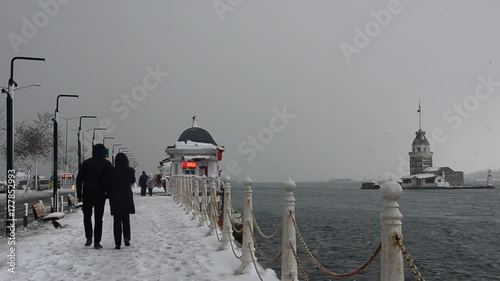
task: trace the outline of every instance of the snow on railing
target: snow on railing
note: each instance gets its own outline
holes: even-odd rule
[[[317,261],[308,247],[295,221],[295,201],[294,194],[295,184],[289,177],[284,183],[283,220],[272,235],[264,235],[257,223],[252,208],[252,181],[248,177],[244,179],[244,209],[241,222],[243,229],[238,229],[236,215],[232,208],[231,197],[231,184],[229,176],[224,179],[224,190],[221,208],[217,208],[217,196],[216,183],[220,181],[215,175],[208,178],[191,175],[173,175],[172,179],[173,199],[185,209],[187,214],[192,214],[193,220],[199,219],[199,226],[208,225],[207,237],[214,233],[221,242],[218,250],[224,250],[230,246],[236,258],[241,261],[241,265],[235,270],[235,274],[244,274],[253,268],[260,275],[264,270],[257,261],[256,248],[265,261],[274,261],[281,257],[281,281],[298,280],[300,274],[305,280],[309,279],[300,259],[297,254],[297,237],[307,255],[322,272],[334,278],[346,278],[354,276],[365,270],[374,260],[381,251],[381,280],[402,281],[404,277],[403,257],[401,249],[394,241],[395,234],[402,236],[401,225],[401,215],[397,201],[403,192],[399,183],[391,182],[384,183],[381,187],[381,191],[384,202],[381,218],[381,244],[375,250],[373,254],[366,262],[356,269],[347,273],[336,273],[327,269]],[[271,258],[264,256],[257,242],[254,231],[254,225],[263,239],[273,238],[281,229],[282,235],[282,245],[280,253]],[[242,248],[237,247],[233,237],[233,232],[243,232]],[[220,220],[222,216],[222,226]]]

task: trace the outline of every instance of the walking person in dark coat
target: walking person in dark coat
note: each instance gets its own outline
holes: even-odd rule
[[[129,166],[129,161],[127,157],[124,153],[118,153],[115,159],[115,167],[111,168],[111,172],[107,180],[110,181],[110,198],[111,214],[113,217],[114,224],[113,228],[115,244],[115,249],[120,249],[121,246],[122,230],[123,229],[124,246],[130,246],[131,233],[130,226],[130,214],[135,214],[135,208],[133,199],[133,195],[131,187],[135,182],[135,170]]]
[[[142,174],[139,179],[139,183],[138,183],[141,188],[141,196],[145,196],[146,195],[146,191],[148,179],[147,173],[146,175],[145,171],[142,171]]]
[[[92,238],[94,238],[94,249],[101,249],[102,247],[100,243],[102,235],[102,220],[104,212],[107,188],[105,184],[105,177],[109,172],[111,168],[111,163],[105,159],[105,147],[101,144],[93,145],[92,158],[86,160],[80,165],[77,177],[77,198],[82,202],[82,192],[83,194],[83,203],[84,225],[86,240],[85,246],[90,246],[92,243]],[[94,209],[94,231],[92,228],[92,213]]]

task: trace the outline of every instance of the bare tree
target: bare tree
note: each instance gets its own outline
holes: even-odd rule
[[[28,175],[28,179],[26,191],[30,186],[32,163],[42,162],[43,163],[49,159],[51,155],[53,141],[51,131],[52,127],[51,123],[52,115],[46,112],[38,112],[36,118],[29,121],[23,121],[15,124],[15,133],[14,160],[17,166],[23,166],[26,170]],[[5,145],[1,151],[4,158],[6,154],[6,149]]]

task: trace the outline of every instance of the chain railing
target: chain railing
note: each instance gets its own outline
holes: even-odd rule
[[[277,229],[270,235],[266,235],[262,232],[260,227],[258,224],[256,219],[252,208],[250,206],[250,212],[252,216],[254,222],[254,226],[256,227],[259,234],[262,238],[267,239],[271,239],[282,230],[283,224],[283,219],[280,223]]]
[[[380,252],[381,248],[381,244],[379,244],[370,258],[364,263],[360,266],[354,270],[346,273],[337,273],[327,269],[315,258],[313,254],[310,250],[306,243],[304,238],[301,233],[292,214],[290,212],[290,218],[293,224],[294,228],[303,248],[308,256],[318,269],[327,275],[336,278],[349,278],[357,275],[364,271],[375,259]]]
[[[229,236],[232,251],[235,257],[242,262],[236,274],[246,273],[246,267],[252,262],[261,281],[263,280],[255,252],[259,253],[259,258],[266,262],[275,262],[282,258],[282,271],[281,280],[286,281],[297,280],[299,274],[305,280],[310,280],[304,265],[299,256],[296,244],[298,239],[303,249],[304,253],[321,272],[332,278],[350,278],[363,272],[372,264],[378,255],[382,253],[380,280],[389,280],[400,281],[404,280],[403,263],[403,257],[418,281],[425,281],[403,243],[403,237],[401,233],[401,215],[397,201],[401,195],[402,189],[397,183],[389,182],[382,185],[381,190],[384,201],[384,207],[380,217],[382,226],[381,237],[382,242],[378,245],[371,256],[361,265],[350,272],[338,273],[328,269],[318,261],[310,249],[295,220],[295,199],[293,193],[296,184],[288,178],[285,182],[282,219],[276,230],[270,235],[264,234],[256,219],[251,202],[251,181],[248,177],[244,180],[245,186],[245,193],[244,210],[240,216],[236,215],[232,205],[230,191],[224,194],[225,206],[220,214],[218,210],[215,186],[215,177],[211,177],[209,196],[206,187],[207,180],[203,179],[203,185],[198,178],[186,177],[174,178],[176,199],[183,208],[189,207],[193,217],[197,217],[201,225],[206,224],[215,234],[219,242],[226,243]],[[276,236],[281,230],[282,236],[282,249],[276,256],[266,256],[257,241],[256,231],[262,239],[270,239]],[[240,250],[242,255],[238,255],[238,251],[232,236],[232,232],[237,233],[243,232],[244,240]],[[220,230],[218,218],[219,215],[224,215],[224,226]],[[243,228],[236,227],[242,218]],[[202,188],[202,197],[198,195]],[[201,204],[201,212],[192,208],[199,209]],[[193,199],[193,188],[196,195]],[[227,184],[231,185],[227,176]]]
[[[253,232],[251,232],[252,238],[254,242],[254,245],[257,250],[259,254],[264,260],[266,262],[272,263],[277,261],[282,255],[282,251],[280,249],[280,252],[278,254],[271,258],[267,257],[263,252],[257,241],[255,236]]]
[[[394,241],[398,247],[401,251],[411,270],[415,276],[415,278],[419,281],[425,281],[414,262],[412,258],[411,258],[402,241],[404,239],[403,238],[402,234],[395,232],[394,232],[392,237]]]

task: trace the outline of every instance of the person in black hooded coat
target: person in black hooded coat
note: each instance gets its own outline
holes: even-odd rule
[[[92,243],[92,236],[94,239],[94,249],[101,249],[102,247],[100,243],[102,235],[102,220],[104,213],[106,194],[108,188],[105,183],[106,176],[111,170],[111,163],[105,159],[105,147],[101,144],[97,144],[93,146],[92,154],[92,158],[86,160],[80,165],[76,181],[77,189],[77,198],[81,201],[83,196],[83,205],[84,223],[85,235],[87,240],[84,246],[90,246]],[[94,210],[94,231],[92,228],[92,218],[93,208]]]
[[[131,187],[135,182],[135,170],[129,166],[129,161],[127,157],[124,153],[118,153],[115,159],[115,167],[112,168],[110,173],[107,178],[108,178],[110,188],[109,193],[111,212],[114,221],[113,228],[115,244],[115,249],[120,249],[121,243],[122,229],[125,246],[129,246],[131,237],[130,222],[130,214],[135,214],[135,209]]]

